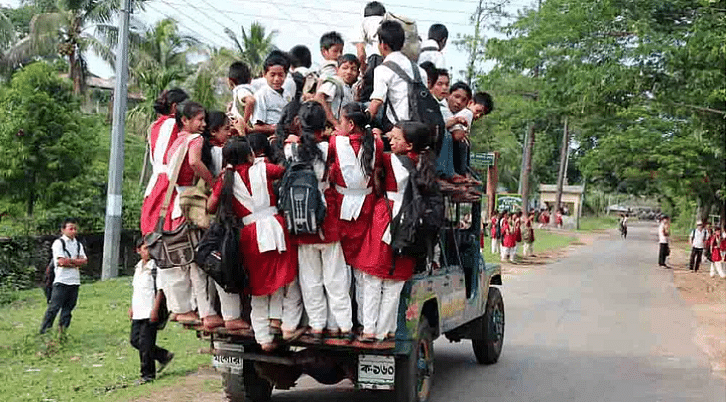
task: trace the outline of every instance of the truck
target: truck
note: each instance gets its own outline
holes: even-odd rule
[[[212,365],[221,373],[226,397],[231,402],[259,402],[271,400],[273,389],[291,389],[301,375],[306,374],[322,384],[335,384],[345,379],[351,380],[356,388],[393,393],[397,402],[426,402],[430,394],[434,369],[434,341],[442,335],[453,343],[469,338],[478,364],[492,364],[497,362],[503,347],[505,316],[501,291],[502,275],[500,265],[485,263],[481,253],[480,238],[483,234],[481,202],[453,202],[448,196],[445,200],[446,223],[440,230],[439,253],[436,263],[420,269],[407,281],[402,290],[394,339],[373,343],[351,342],[341,339],[326,339],[321,343],[305,334],[269,353],[263,352],[250,331],[230,331],[220,328],[206,332],[199,323],[188,323],[184,326],[196,331],[199,338],[210,344],[204,350],[212,355]]]

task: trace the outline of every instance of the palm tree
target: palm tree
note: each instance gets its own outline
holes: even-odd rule
[[[257,22],[253,22],[250,27],[249,36],[245,29],[241,25],[241,42],[233,31],[228,28],[224,31],[233,42],[240,59],[248,64],[254,77],[262,74],[263,62],[268,53],[275,48],[273,41],[278,32],[275,29],[266,35],[264,26]]]

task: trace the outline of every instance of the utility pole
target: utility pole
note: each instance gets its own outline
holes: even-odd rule
[[[523,154],[521,168],[521,173],[519,183],[519,192],[521,196],[522,204],[522,211],[527,215],[529,211],[529,199],[530,185],[529,180],[532,169],[532,156],[535,138],[535,128],[536,122],[532,122],[525,136],[525,139],[523,143]],[[539,61],[534,68],[533,73],[533,78],[537,79],[539,75]],[[541,7],[541,0],[538,0],[538,23],[539,21],[539,14]],[[538,100],[537,94],[533,100],[536,101]]]
[[[551,222],[556,226],[556,218],[555,220],[556,213],[560,207],[562,196],[564,177],[566,174],[566,163],[568,151],[569,139],[568,117],[566,115],[564,125],[563,142],[562,144],[560,162],[559,172],[557,180],[555,202],[551,216],[552,216]]]
[[[102,267],[102,281],[118,276],[118,268],[122,217],[122,197],[124,154],[124,142],[125,120],[127,105],[128,57],[129,37],[129,22],[131,10],[131,0],[124,0],[123,6],[119,13],[119,36],[116,60],[116,78],[115,82],[111,144],[109,165],[108,184]]]

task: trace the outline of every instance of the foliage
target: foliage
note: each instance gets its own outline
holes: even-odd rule
[[[257,22],[253,22],[250,27],[249,32],[241,25],[241,37],[238,39],[237,35],[231,30],[226,27],[225,32],[232,41],[236,52],[241,61],[247,63],[251,70],[253,77],[262,76],[263,68],[263,62],[268,53],[275,48],[273,41],[278,32],[274,30],[267,34],[263,25]]]
[[[16,302],[0,307],[0,336],[3,340],[0,356],[0,393],[11,396],[12,401],[67,400],[85,401],[98,399],[125,401],[146,397],[150,392],[178,384],[182,377],[210,362],[209,355],[199,354],[198,349],[203,345],[192,331],[183,329],[181,325],[171,323],[157,335],[157,344],[175,353],[174,362],[152,383],[136,388],[132,383],[139,378],[139,352],[129,344],[130,323],[127,314],[131,299],[131,277],[122,277],[117,279],[81,285],[78,304],[74,311],[72,324],[64,337],[59,337],[55,330],[43,335],[37,335],[40,320],[46,308],[45,299],[40,289],[16,292]]]
[[[25,237],[0,242],[0,305],[6,304],[15,300],[16,295],[19,290],[31,288],[35,282],[35,275],[36,269],[32,260],[35,243],[32,238]]]

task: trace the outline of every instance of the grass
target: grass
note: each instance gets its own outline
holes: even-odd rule
[[[142,386],[134,386],[134,381],[140,376],[138,351],[129,344],[130,323],[127,313],[131,298],[131,277],[123,277],[112,280],[81,285],[77,306],[74,310],[71,325],[64,336],[60,337],[55,327],[42,336],[37,333],[46,305],[41,289],[21,291],[18,300],[0,308],[0,391],[1,399],[7,401],[92,401],[100,400],[123,401],[147,395],[150,390],[176,384],[181,376],[197,371],[200,365],[209,365],[210,357],[197,352],[204,344],[197,339],[195,333],[175,323],[169,323],[166,328],[158,333],[157,345],[175,352],[175,359],[156,382]]]
[[[579,231],[588,231],[608,229],[617,229],[618,227],[619,218],[616,216],[602,216],[598,217],[592,216],[582,217],[580,220],[580,227]]]
[[[537,255],[545,251],[562,248],[579,241],[576,237],[566,233],[553,232],[541,229],[534,229],[535,234],[534,249],[534,254]],[[499,253],[495,254],[491,254],[490,242],[491,240],[488,236],[485,240],[483,255],[486,262],[500,262],[500,257]],[[522,255],[522,243],[518,243],[518,252],[521,257]]]

